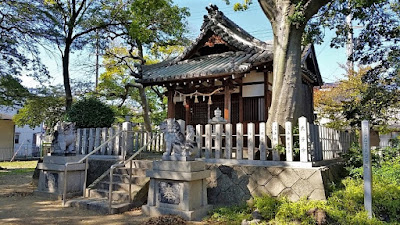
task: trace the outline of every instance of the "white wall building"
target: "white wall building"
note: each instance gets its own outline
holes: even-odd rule
[[[13,151],[17,158],[27,158],[40,156],[41,137],[44,132],[43,126],[39,126],[34,128],[30,128],[29,126],[25,126],[21,127],[15,125],[14,130],[13,142],[14,144],[14,151]],[[6,116],[10,118],[17,113],[17,109],[12,108],[8,107],[0,107],[0,111],[1,115]],[[1,160],[7,160],[6,158]]]

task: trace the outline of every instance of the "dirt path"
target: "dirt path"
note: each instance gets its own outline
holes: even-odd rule
[[[41,197],[33,195],[33,191],[35,188],[32,184],[32,179],[31,174],[27,174],[7,175],[0,175],[0,224],[24,224],[22,225],[33,224],[94,224],[98,225],[103,224],[125,224],[142,224],[150,218],[143,215],[140,210],[135,210],[127,212],[123,214],[113,215],[105,215],[99,214],[93,211],[75,208],[65,208],[61,206],[61,201],[54,201]]]
[[[113,215],[104,215],[88,210],[73,208],[65,208],[61,206],[61,201],[55,201],[33,195],[33,191],[35,188],[31,182],[32,179],[30,174],[19,174],[11,176],[7,175],[0,176],[0,224],[86,224],[119,224],[123,225],[128,224],[142,224],[149,218],[142,215],[140,210],[130,211],[123,214]]]
[[[35,188],[32,184],[31,174],[18,174],[16,175],[0,175],[0,224],[14,224],[18,225],[37,224],[94,224],[98,225],[105,224],[109,224],[122,225],[129,224],[133,225],[138,224],[143,224],[150,218],[143,215],[140,210],[135,210],[127,212],[123,214],[111,215],[105,215],[99,214],[93,211],[75,208],[65,208],[61,206],[61,201],[55,201],[33,195],[33,191]],[[201,223],[189,223],[192,224],[203,224]]]

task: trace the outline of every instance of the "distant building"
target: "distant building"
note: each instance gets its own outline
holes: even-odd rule
[[[30,128],[29,126],[24,126],[22,127],[16,126],[12,120],[13,115],[17,114],[17,109],[6,107],[1,107],[0,110],[0,161],[9,160],[15,155],[16,158],[28,158],[41,156],[40,155],[41,138],[44,131],[43,127],[39,126],[34,128]]]
[[[6,114],[0,113],[0,161],[9,160],[12,158],[14,150],[14,139],[15,125],[13,121],[12,120],[12,116]]]

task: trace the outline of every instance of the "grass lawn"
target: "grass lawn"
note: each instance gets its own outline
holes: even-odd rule
[[[3,175],[9,175],[25,173],[33,173],[38,161],[36,160],[32,160],[34,161],[24,161],[4,162],[0,162],[0,176]]]

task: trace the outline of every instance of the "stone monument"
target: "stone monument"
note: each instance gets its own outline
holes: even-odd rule
[[[227,123],[227,119],[226,121],[222,116],[222,111],[218,108],[214,110],[214,116],[211,120],[210,118],[208,122],[210,124],[225,124]]]
[[[83,185],[85,177],[85,163],[76,163],[85,156],[83,155],[76,155],[75,146],[75,125],[72,123],[58,122],[54,129],[54,133],[52,139],[52,143],[50,155],[43,157],[43,163],[38,163],[38,168],[40,171],[38,187],[35,193],[39,195],[44,195],[56,199],[62,199],[64,188],[64,182],[67,178],[67,197],[79,195],[83,194]],[[65,169],[66,163],[71,163],[68,167],[67,177],[65,177]]]
[[[75,141],[76,137],[75,124],[71,122],[58,122],[54,128],[54,132],[52,142],[52,150],[51,154],[54,155],[74,155],[76,154],[75,149]]]
[[[201,220],[212,207],[207,201],[207,187],[206,178],[210,176],[210,171],[205,169],[205,163],[200,161],[194,161],[194,157],[197,147],[194,138],[195,136],[193,126],[188,126],[186,138],[181,131],[181,127],[178,122],[170,118],[164,122],[159,126],[165,135],[166,147],[166,151],[163,156],[162,161],[154,161],[152,170],[147,171],[146,174],[150,179],[150,185],[148,195],[148,203],[142,207],[143,212],[150,216],[156,216],[169,214],[178,215],[188,220]]]

